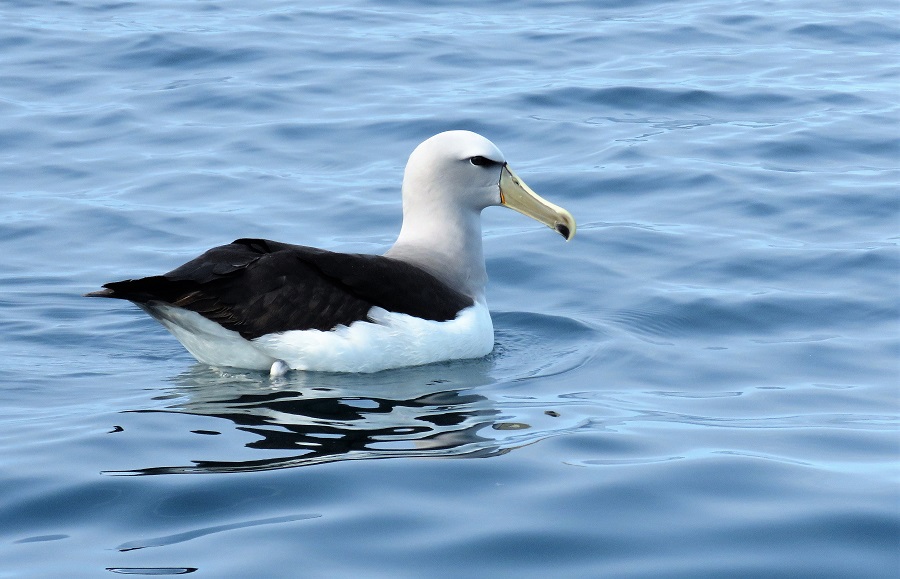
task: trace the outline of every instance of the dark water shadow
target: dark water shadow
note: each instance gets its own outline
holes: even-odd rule
[[[480,457],[495,456],[559,432],[568,422],[552,409],[560,400],[540,400],[512,395],[506,386],[520,381],[557,376],[581,365],[597,333],[575,322],[551,316],[511,313],[498,315],[500,342],[492,354],[482,359],[458,361],[365,374],[294,372],[277,379],[258,372],[216,369],[198,364],[170,380],[174,384],[154,400],[167,404],[162,408],[132,410],[127,413],[185,415],[220,419],[214,430],[190,430],[190,434],[227,435],[226,439],[240,438],[242,446],[225,452],[241,459],[229,460],[189,460],[193,463],[106,472],[106,474],[133,475],[238,472],[280,469],[339,461],[407,457]],[[248,460],[246,449],[258,450],[260,458]],[[186,437],[186,444],[198,439]],[[254,437],[248,443],[246,433]]]
[[[137,475],[258,471],[319,464],[333,461],[401,457],[491,456],[509,450],[502,442],[483,434],[487,431],[500,431],[517,427],[504,424],[502,411],[487,397],[469,391],[472,387],[492,382],[489,359],[392,371],[369,375],[346,375],[315,373],[298,373],[281,380],[274,380],[257,373],[225,372],[198,365],[173,379],[176,385],[165,397],[174,401],[165,409],[137,410],[131,412],[181,414],[212,417],[228,421],[234,429],[256,436],[244,447],[261,451],[269,457],[257,460],[223,461],[195,460],[191,466],[164,466],[106,473]],[[194,432],[200,434],[220,434],[216,432]]]

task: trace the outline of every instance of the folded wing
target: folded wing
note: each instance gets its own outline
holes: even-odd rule
[[[152,302],[162,302],[196,312],[247,339],[290,330],[329,330],[365,319],[373,306],[429,320],[444,321],[455,318],[459,311],[474,304],[471,298],[451,288],[428,273],[403,261],[377,255],[347,254],[259,239],[240,239],[230,244],[214,248],[166,274],[105,284],[103,290],[87,295],[124,299],[152,306]]]

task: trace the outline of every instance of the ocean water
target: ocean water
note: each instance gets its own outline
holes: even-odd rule
[[[896,577],[900,566],[900,236],[900,114],[898,70],[900,7],[891,1],[679,2],[348,2],[313,7],[298,2],[44,2],[0,1],[0,514],[0,577],[99,577],[188,574],[198,577]],[[406,158],[417,143],[438,131],[457,128],[479,131],[499,145],[518,173],[540,194],[572,211],[580,225],[572,242],[511,211],[488,209],[483,220],[497,346],[487,358],[360,375],[293,373],[283,379],[198,365],[163,328],[130,304],[81,298],[107,281],[164,272],[214,245],[254,236],[348,251],[381,252],[391,243],[400,225],[399,186]]]

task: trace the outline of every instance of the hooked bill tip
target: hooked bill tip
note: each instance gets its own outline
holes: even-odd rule
[[[567,241],[570,237],[570,229],[566,225],[562,224],[557,224],[555,227],[556,231],[559,232]]]

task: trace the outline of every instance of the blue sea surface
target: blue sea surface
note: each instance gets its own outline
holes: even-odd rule
[[[296,2],[48,2],[0,0],[0,513],[0,578],[137,576],[374,578],[465,577],[897,577],[900,569],[900,218],[900,5],[893,1],[473,2],[352,1],[314,6]],[[421,140],[446,129],[472,129],[494,140],[529,186],[574,214],[580,227],[571,243],[519,214],[492,207],[482,216],[496,346],[487,358],[360,375],[293,372],[283,379],[199,365],[164,328],[129,303],[81,298],[105,282],[166,272],[206,249],[242,237],[260,237],[345,251],[381,253],[400,229],[400,183],[407,156]]]

